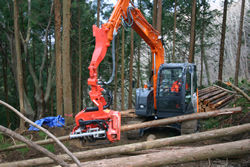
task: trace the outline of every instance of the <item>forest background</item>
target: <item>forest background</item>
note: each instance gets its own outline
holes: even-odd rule
[[[100,25],[108,20],[113,8],[113,3],[109,1],[97,0],[90,1],[86,0],[32,0],[0,0],[0,98],[21,111],[31,119],[35,120],[47,116],[64,115],[67,124],[73,123],[73,116],[86,106],[92,105],[88,95],[89,89],[87,83],[89,75],[88,66],[91,59],[95,44],[95,40],[92,34],[92,24]],[[157,28],[157,24],[162,23],[159,30],[163,38],[165,51],[165,63],[177,62],[189,62],[191,44],[194,44],[193,61],[197,66],[198,84],[200,88],[215,83],[218,79],[235,82],[235,77],[240,79],[235,83],[249,83],[250,64],[249,57],[249,30],[249,0],[232,1],[182,0],[136,0],[135,4],[142,12],[150,24]],[[114,96],[114,102],[112,108],[116,110],[122,110],[133,107],[135,100],[135,89],[147,83],[151,69],[151,50],[142,39],[130,29],[121,28],[118,34],[116,42],[116,71],[115,80],[109,87]],[[23,128],[25,124],[16,116],[0,105],[0,123],[13,129],[18,127]],[[104,80],[108,80],[112,71],[112,63],[111,48],[99,68],[99,74]],[[241,36],[239,31],[241,23],[240,15],[242,10],[241,6],[244,1],[245,7],[242,23],[242,31]],[[225,35],[224,48],[221,52],[222,45],[221,40],[223,35],[222,26],[225,22]],[[237,68],[237,55],[240,54],[238,65],[239,76],[234,76]],[[194,41],[191,40],[192,25],[195,36]],[[219,67],[223,69],[220,79],[219,78]],[[192,22],[192,13],[195,14],[195,22]],[[222,52],[225,59],[220,60]],[[210,6],[215,3],[220,6]],[[227,9],[225,15],[225,2]],[[197,11],[192,12],[192,7]],[[240,42],[240,53],[238,47]]]

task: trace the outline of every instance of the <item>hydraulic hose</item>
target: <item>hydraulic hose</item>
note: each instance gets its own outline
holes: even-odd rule
[[[115,39],[116,33],[113,33],[112,48],[112,63],[113,65],[112,74],[110,78],[107,82],[104,82],[105,85],[107,85],[111,83],[113,81],[115,73]]]

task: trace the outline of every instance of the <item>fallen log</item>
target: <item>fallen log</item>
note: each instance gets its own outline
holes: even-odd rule
[[[222,97],[227,95],[228,93],[227,92],[223,92],[223,93],[217,95],[208,99],[204,100],[203,104],[206,105],[209,103],[213,102],[213,101],[218,99]]]
[[[219,94],[223,92],[223,90],[217,90],[217,91],[210,93],[199,98],[200,101],[204,101],[206,99],[210,97],[212,97]]]
[[[180,149],[181,150],[164,151],[153,153],[135,156],[126,157],[118,158],[106,159],[81,163],[82,166],[109,167],[114,167],[118,166],[121,167],[125,167],[130,166],[130,167],[161,166],[171,164],[176,164],[204,160],[215,158],[230,157],[230,156],[239,155],[250,154],[250,139],[245,139],[247,140],[242,140],[238,141],[225,143],[221,144],[217,144],[199,147]],[[76,165],[70,165],[73,167]]]
[[[203,91],[199,93],[199,97],[201,97],[207,94],[208,93],[215,92],[213,91],[219,90],[215,87],[208,87],[210,88],[205,91]]]
[[[222,82],[225,84],[231,87],[242,95],[249,101],[250,101],[250,97],[243,91],[239,88],[230,82]]]
[[[208,90],[215,88],[213,87],[215,86],[211,86],[200,90],[199,91],[198,93],[201,94],[207,91]]]
[[[35,127],[39,129],[45,133],[55,141],[53,142],[56,142],[58,146],[59,146],[73,159],[76,164],[78,164],[79,167],[80,165],[80,161],[68,150],[66,146],[61,143],[60,140],[59,140],[51,133],[46,129],[36,124],[32,121],[26,117],[20,112],[10,105],[1,100],[0,99],[0,104],[1,104],[8,108],[17,114],[20,118],[24,120]]]
[[[64,167],[68,167],[69,165],[65,162],[64,161],[62,158],[52,153],[46,149],[40,146],[29,140],[17,133],[11,130],[0,125],[0,131],[4,134],[12,137],[16,139],[25,143],[32,148],[42,153],[51,158],[51,159],[59,164]],[[1,163],[0,165],[1,167]]]
[[[237,107],[235,108],[231,108],[218,110],[212,111],[208,113],[208,112],[197,113],[186,115],[181,116],[173,117],[162,119],[151,121],[146,122],[138,124],[134,124],[121,126],[121,131],[127,131],[132,130],[149,127],[153,127],[170,124],[178,122],[182,122],[184,121],[197,119],[201,119],[223,115],[233,114],[238,113],[242,111],[241,107]],[[22,148],[26,146],[26,145],[21,144],[19,145],[11,146],[7,148],[3,149],[0,150],[0,152],[5,151],[10,151],[18,148]],[[53,143],[54,141],[49,139],[47,140],[40,141],[34,142],[37,144],[46,144]],[[63,137],[58,137],[58,140],[63,141],[71,139],[68,137],[70,136],[61,136]]]
[[[241,107],[235,107],[237,108],[232,108],[217,110],[209,112],[205,112],[189,114],[180,116],[173,117],[162,119],[145,122],[137,124],[125,125],[121,127],[121,132],[138,129],[150,127],[154,127],[164,125],[180,122],[188,121],[191,120],[208,118],[212,117],[216,117],[216,116],[232,114],[241,112]]]
[[[210,105],[209,103],[209,107],[213,109],[215,109],[215,108],[220,106],[232,99],[234,98],[234,95],[230,95],[232,96],[229,96],[222,100],[214,104],[213,104]]]
[[[231,91],[229,90],[214,84],[213,86],[214,86],[229,93],[235,94],[237,92]]]
[[[242,125],[226,128],[213,130],[204,132],[186,135],[167,138],[159,139],[151,141],[130,144],[118,146],[104,148],[91,150],[87,151],[74,153],[74,154],[78,159],[82,159],[97,158],[110,155],[114,155],[126,153],[130,153],[136,151],[144,150],[163,147],[166,146],[172,146],[180,144],[191,143],[201,141],[218,138],[229,136],[237,135],[243,133],[250,132],[250,123]],[[22,166],[22,167],[27,166],[35,166],[49,164],[53,163],[53,161],[46,157],[42,157],[44,158],[39,158],[19,161],[7,163],[4,163],[0,164],[1,167],[9,167],[9,166],[13,167]],[[62,159],[66,161],[70,161],[71,160],[69,156],[65,154],[59,155]]]

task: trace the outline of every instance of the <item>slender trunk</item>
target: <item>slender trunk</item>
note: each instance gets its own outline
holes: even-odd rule
[[[100,21],[100,0],[97,0],[97,27],[99,27]]]
[[[82,40],[81,35],[81,15],[80,0],[78,0],[78,48],[79,64],[79,75],[78,79],[79,77],[78,84],[79,87],[78,92],[79,90],[78,95],[78,109],[77,111],[81,110],[82,106],[81,103],[82,105],[82,95],[81,97],[82,93],[82,86],[81,88],[82,82],[82,56],[81,51],[82,53],[81,40]]]
[[[205,23],[204,18],[205,20],[204,14],[205,16],[205,5],[204,7],[205,3],[205,0],[202,1],[203,6],[202,21],[202,26],[201,24],[202,28],[200,40],[201,42],[200,41],[201,53],[201,65],[200,80],[200,86],[202,86],[203,72],[203,65],[205,53],[204,48],[204,39],[205,25],[204,25]]]
[[[17,69],[16,67],[17,72],[18,88],[19,96],[20,112],[23,114],[25,114],[24,104],[23,79],[22,61],[21,56],[21,46],[19,32],[18,17],[19,17],[18,4],[17,0],[14,0],[14,22],[15,40],[16,53]],[[21,118],[20,123],[20,129],[23,130],[24,130],[25,127],[24,122]]]
[[[124,110],[125,109],[124,102],[125,97],[124,90],[124,78],[125,80],[124,73],[124,64],[125,48],[125,31],[123,26],[122,28],[122,48],[121,63],[121,110]]]
[[[224,54],[224,46],[225,40],[226,26],[227,10],[227,8],[228,0],[224,0],[224,7],[223,14],[222,29],[221,37],[220,50],[219,65],[218,80],[222,81],[223,72]]]
[[[132,100],[133,86],[132,88],[133,80],[133,67],[134,51],[134,32],[131,28],[131,49],[129,67],[129,89],[128,104],[128,108],[131,109],[132,107]],[[133,0],[131,1],[134,2]]]
[[[71,78],[71,67],[70,48],[70,19],[71,15],[70,10],[71,4],[71,0],[63,0],[63,29],[62,56],[63,78],[63,92],[64,112],[65,121],[66,125],[69,125],[73,123],[72,110],[72,92],[71,83],[72,85]]]
[[[57,115],[63,115],[63,95],[62,76],[62,64],[61,45],[61,17],[60,13],[61,9],[61,5],[60,0],[56,0],[54,1],[55,5],[55,12],[54,10],[55,16],[55,45],[56,63],[56,101]]]
[[[162,0],[158,0],[157,5],[157,29],[160,33],[161,35],[161,31],[162,17]]]
[[[175,0],[174,15],[174,25],[173,40],[173,47],[172,62],[174,63],[176,61],[175,58],[175,47],[176,33],[176,29],[177,15],[177,9],[176,11],[177,4],[177,0]]]
[[[115,64],[115,78],[114,83],[115,81],[114,96],[114,110],[117,110],[117,95],[118,79],[118,75],[117,77],[118,73],[118,66],[119,50],[119,43],[120,43],[119,39],[119,35],[117,35],[116,44],[116,49]]]
[[[196,0],[193,0],[192,5],[192,9],[191,22],[191,26],[190,41],[189,56],[188,61],[189,63],[193,63],[194,62],[194,58],[195,44],[195,26],[196,10]]]
[[[204,63],[206,72],[206,76],[208,84],[209,85],[211,85],[210,79],[210,75],[208,66],[208,62],[206,61],[208,61],[206,55],[204,55]]]
[[[141,51],[140,53],[141,45],[141,40],[139,40],[138,47],[137,63],[137,88],[141,87],[140,86],[140,80],[141,76],[140,78],[141,73],[140,70],[141,62],[140,64]]]
[[[245,4],[245,0],[242,0],[241,8],[240,23],[239,30],[238,41],[238,45],[236,57],[236,61],[235,74],[235,85],[238,86],[238,78],[240,66],[240,59],[241,51],[242,35],[242,30],[243,24],[244,12]]]
[[[158,0],[153,0],[153,19],[152,24],[155,29],[157,25],[157,6]]]

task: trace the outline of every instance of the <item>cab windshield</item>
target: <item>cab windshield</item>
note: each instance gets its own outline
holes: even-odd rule
[[[183,81],[182,76],[182,68],[169,68],[161,71],[160,75],[159,90],[159,96],[164,96],[170,94],[179,94],[181,90],[181,86]]]

